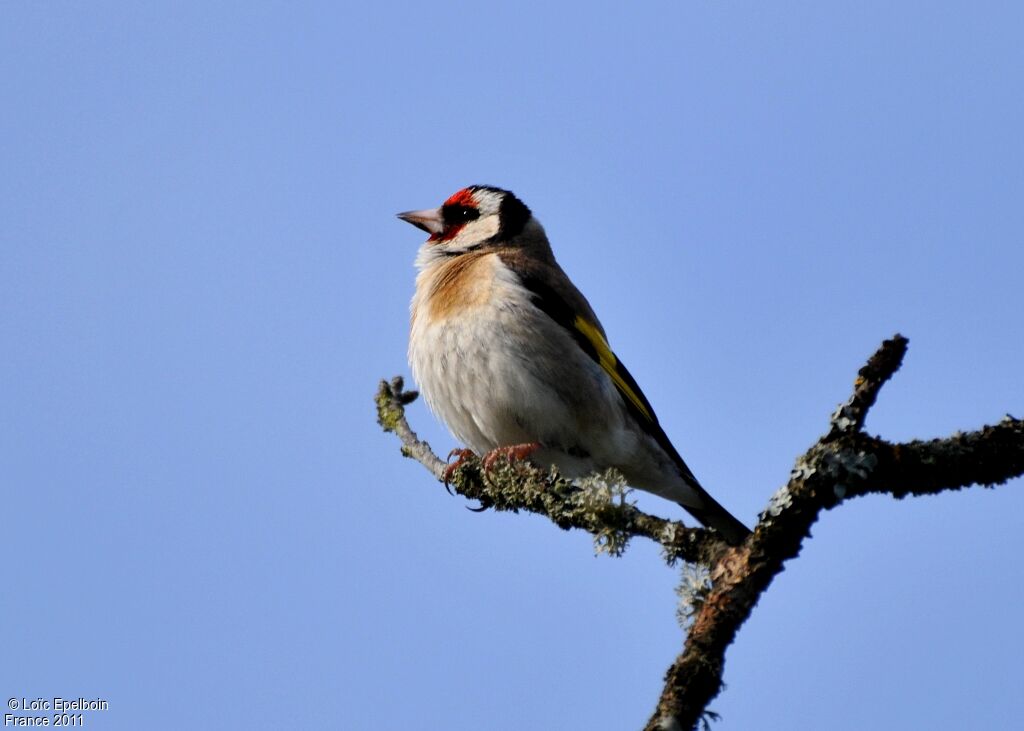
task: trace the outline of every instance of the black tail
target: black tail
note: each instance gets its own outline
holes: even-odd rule
[[[703,525],[719,532],[730,545],[737,545],[746,539],[751,532],[745,525],[730,513],[709,495],[704,492],[702,505],[698,508],[680,503],[680,505],[692,515]]]

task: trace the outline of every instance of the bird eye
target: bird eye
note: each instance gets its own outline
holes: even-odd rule
[[[442,207],[442,216],[446,225],[460,224],[475,220],[480,217],[479,210],[473,207],[457,204],[450,204]]]

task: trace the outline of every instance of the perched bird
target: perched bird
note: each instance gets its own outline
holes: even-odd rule
[[[716,530],[731,544],[740,542],[751,532],[704,490],[663,431],[652,407],[631,375],[610,348],[603,329],[588,302],[557,263],[543,228],[525,204],[509,191],[479,184],[457,191],[438,208],[401,213],[397,216],[430,234],[418,252],[416,288],[411,304],[410,365],[429,406],[468,449],[483,457],[487,469],[499,454],[555,466],[570,479],[614,466],[629,484],[678,503],[704,525]]]

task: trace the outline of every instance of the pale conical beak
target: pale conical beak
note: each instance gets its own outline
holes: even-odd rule
[[[444,225],[440,209],[427,209],[423,210],[410,211],[397,214],[397,217],[423,230],[432,235],[442,233],[444,229]]]

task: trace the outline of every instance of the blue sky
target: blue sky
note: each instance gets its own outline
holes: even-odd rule
[[[911,338],[910,356],[869,417],[868,429],[890,439],[940,436],[1024,413],[1024,207],[1024,56],[1019,3],[782,3],[504,4],[85,3],[9,3],[0,26],[0,489],[4,502],[1,691],[8,697],[104,697],[110,709],[85,717],[89,728],[628,729],[644,724],[682,639],[674,617],[677,574],[641,543],[620,560],[594,557],[588,536],[561,532],[540,518],[467,512],[376,427],[371,399],[379,378],[408,373],[404,353],[414,254],[423,236],[392,214],[436,204],[463,185],[484,182],[514,189],[544,222],[563,266],[587,295],[676,445],[707,488],[750,524],[848,391],[856,371],[881,340],[898,330]],[[860,499],[824,516],[798,559],[778,578],[729,652],[718,729],[1006,728],[1019,719],[1024,494],[1020,480],[996,491],[974,490],[923,500]],[[409,418],[441,454],[456,444],[418,402]],[[645,508],[683,518],[672,504],[641,497]]]

